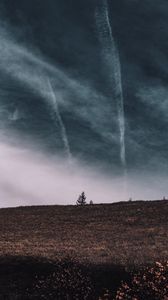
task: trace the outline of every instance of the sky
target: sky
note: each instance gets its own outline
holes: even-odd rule
[[[0,182],[1,206],[11,206],[41,204],[74,204],[78,196],[84,189],[89,200],[96,202],[111,202],[132,199],[159,199],[168,196],[167,183],[168,164],[167,160],[168,148],[168,88],[167,84],[168,62],[167,54],[168,34],[167,29],[168,5],[166,0],[155,1],[143,0],[77,0],[1,0],[0,7]]]

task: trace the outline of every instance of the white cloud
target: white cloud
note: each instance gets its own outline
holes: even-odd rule
[[[130,196],[134,199],[158,199],[164,195],[166,196],[167,186],[167,181],[163,178],[155,176],[150,177],[149,174],[131,174],[127,178],[106,176],[97,172],[99,171],[86,168],[75,161],[70,165],[64,161],[56,159],[49,159],[34,150],[28,150],[21,148],[12,146],[6,143],[0,143],[0,191],[1,207],[9,206],[32,205],[65,204],[75,204],[78,195],[84,190],[88,196],[87,200],[93,199],[94,203],[116,202],[114,201],[128,200]]]

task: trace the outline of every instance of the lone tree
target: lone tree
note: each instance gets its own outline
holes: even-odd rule
[[[82,192],[79,196],[76,203],[78,205],[86,205],[87,204],[86,201],[86,197],[85,192]]]

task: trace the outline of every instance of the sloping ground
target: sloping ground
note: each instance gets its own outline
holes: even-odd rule
[[[55,260],[70,257],[81,263],[85,262],[97,265],[104,264],[113,264],[126,267],[144,265],[157,261],[168,259],[168,201],[153,201],[145,202],[139,201],[137,202],[131,202],[97,205],[88,205],[84,207],[70,206],[52,206],[26,207],[3,209],[0,210],[0,254],[2,257],[7,256],[19,256],[44,257]]]

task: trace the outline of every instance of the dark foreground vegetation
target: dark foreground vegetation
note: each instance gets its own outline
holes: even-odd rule
[[[55,262],[44,259],[39,259],[24,257],[3,257],[0,262],[0,277],[1,295],[6,299],[56,299],[60,300],[73,299],[99,299],[100,295],[105,293],[105,287],[111,289],[116,289],[119,285],[122,278],[128,279],[129,277],[123,268],[115,266],[109,266],[81,265],[78,263],[73,261],[69,258],[62,261]]]
[[[86,300],[125,300],[129,299],[136,300],[168,300],[168,232],[168,201],[138,202],[131,202],[106,205],[69,206],[23,207],[12,209],[0,209],[0,299],[21,299]]]
[[[129,299],[136,300],[168,300],[168,262],[162,263],[157,262],[152,266],[141,269],[133,272],[125,271],[123,267],[115,266],[107,266],[103,265],[99,266],[91,265],[81,265],[69,259],[55,262],[44,259],[39,259],[24,257],[6,257],[0,259],[0,299],[19,300],[38,299],[55,300],[125,300]]]

